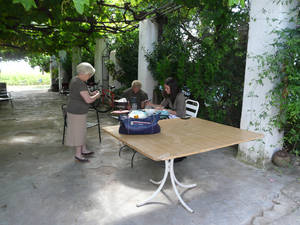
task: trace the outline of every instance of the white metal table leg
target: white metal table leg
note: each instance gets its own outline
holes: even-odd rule
[[[158,185],[161,184],[162,180],[160,181],[155,181],[151,179],[149,181],[154,184]]]
[[[179,182],[176,177],[174,172],[174,179],[176,184],[184,188],[188,188],[187,189],[196,187],[198,185],[196,184],[186,185]]]
[[[197,186],[197,184],[193,184],[187,185],[180,183],[177,179],[175,175],[174,168],[174,163],[172,160],[170,167],[171,165],[170,170],[171,171],[173,171],[173,178],[176,184],[184,188],[193,188]]]
[[[170,173],[170,177],[172,184],[173,189],[176,195],[180,202],[188,211],[193,213],[194,211],[184,202],[179,193],[177,189],[176,184],[177,184],[182,187],[187,188],[192,188],[196,186],[196,184],[186,185],[183,184],[178,181],[175,175],[174,170],[174,159],[170,160],[165,160],[165,170],[163,178],[161,181],[154,181],[150,179],[150,181],[151,183],[159,185],[159,186],[157,189],[149,198],[142,202],[136,205],[137,207],[142,206],[150,202],[161,190],[165,183],[169,173]]]
[[[186,209],[192,213],[194,212],[183,200],[180,195],[177,189],[176,184],[176,180],[177,180],[176,178],[174,173],[173,160],[174,162],[173,158],[171,161],[170,176],[173,188],[174,192],[175,190],[176,195],[180,202]],[[197,185],[186,185],[189,187],[194,187]],[[183,184],[179,183],[178,180],[177,183],[182,185]]]
[[[142,202],[137,204],[136,206],[139,207],[146,204],[147,203],[157,195],[160,191],[164,185],[168,176],[168,175],[170,171],[170,162],[167,160],[165,160],[165,170],[163,178],[161,181],[157,182],[156,183],[160,184],[156,191],[152,194],[149,198]]]

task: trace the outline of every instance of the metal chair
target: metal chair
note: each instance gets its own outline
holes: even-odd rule
[[[92,110],[96,112],[97,122],[95,123],[87,122],[87,128],[90,128],[96,126],[98,127],[99,141],[101,144],[101,134],[100,125],[99,112],[95,109]],[[64,122],[63,133],[62,144],[64,144],[65,135],[65,131],[67,126],[67,117],[66,104],[62,104],[61,107],[63,115]]]
[[[119,157],[121,157],[121,151],[126,148],[128,148],[132,150],[133,154],[131,158],[131,168],[133,168],[133,161],[135,156],[137,152],[138,151],[136,151],[128,146],[126,145],[124,145],[120,147],[119,152]]]
[[[186,102],[186,115],[188,115],[192,117],[197,117],[198,112],[199,108],[199,103],[200,102],[189,99],[187,99]]]
[[[1,82],[0,85],[0,101],[10,101],[12,109],[14,107],[13,104],[12,99],[13,101],[13,99],[10,93],[8,91],[7,93],[7,88],[6,83]]]

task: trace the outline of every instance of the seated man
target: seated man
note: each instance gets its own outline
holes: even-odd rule
[[[136,80],[135,79],[132,83],[131,88],[126,89],[121,96],[127,99],[128,103],[128,109],[130,110],[131,108],[136,109],[143,109],[145,106],[145,104],[148,99],[148,95],[142,90],[141,89],[142,85],[140,81]]]

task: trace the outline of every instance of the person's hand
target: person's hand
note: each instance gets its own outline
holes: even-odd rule
[[[163,110],[164,108],[160,106],[155,107],[156,110]]]
[[[169,112],[169,114],[176,115],[176,111],[174,111],[169,109],[165,110]]]
[[[101,96],[99,91],[95,91],[94,94],[95,92],[94,97],[95,95],[97,99],[101,97],[99,96]]]
[[[146,100],[143,102],[145,106],[152,106],[152,103],[151,105],[150,100]]]

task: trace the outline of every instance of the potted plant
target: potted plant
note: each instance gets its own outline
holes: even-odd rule
[[[288,150],[287,148],[283,148],[283,149],[278,151],[273,154],[272,161],[276,166],[281,167],[288,167],[290,165],[291,159],[290,154],[289,156]]]

